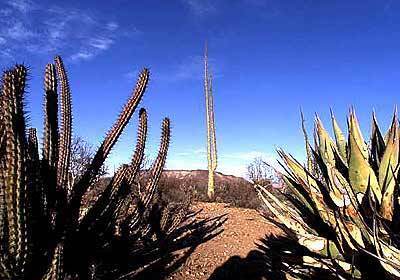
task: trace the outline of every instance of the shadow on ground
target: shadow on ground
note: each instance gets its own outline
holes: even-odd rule
[[[339,274],[330,273],[324,270],[318,268],[306,269],[301,265],[303,261],[302,256],[312,256],[313,254],[304,247],[300,245],[293,239],[283,236],[267,236],[256,243],[257,249],[253,250],[244,258],[237,256],[233,256],[221,266],[216,269],[208,280],[270,280],[293,279],[292,277],[299,279],[338,279]]]
[[[228,259],[224,264],[217,268],[209,278],[209,280],[246,280],[285,279],[285,275],[281,271],[278,264],[279,258],[270,254],[266,250],[265,243],[275,237],[267,237],[261,240],[257,246],[258,248],[249,252],[245,258],[238,256],[234,256]]]
[[[164,279],[186,262],[188,258],[199,245],[212,239],[224,231],[222,227],[227,219],[225,214],[217,217],[198,220],[194,219],[198,212],[187,218],[191,221],[176,230],[162,241],[156,241],[154,245],[148,244],[154,250],[148,250],[149,246],[146,246],[146,253],[141,254],[141,259],[131,259],[133,266],[127,269],[134,272],[129,273],[118,279]]]

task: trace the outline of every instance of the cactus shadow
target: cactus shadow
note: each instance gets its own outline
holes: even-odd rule
[[[161,240],[156,240],[146,246],[146,252],[142,253],[140,259],[132,259],[128,261],[132,264],[126,268],[128,272],[118,279],[163,279],[179,269],[186,261],[199,245],[212,239],[223,232],[223,225],[227,219],[226,214],[212,218],[196,219],[196,216],[201,210],[195,213],[188,214],[183,225]]]
[[[222,265],[215,270],[208,280],[263,280],[304,279],[339,279],[334,274],[318,268],[307,269],[302,266],[303,260],[302,256],[307,255],[314,255],[308,249],[298,244],[295,239],[289,237],[284,235],[280,236],[271,235],[259,240],[255,243],[257,248],[249,252],[245,258],[238,256],[234,256],[229,259]]]
[[[251,280],[286,279],[284,273],[280,269],[276,269],[277,266],[275,264],[276,260],[273,256],[269,255],[262,243],[258,244],[257,245],[257,249],[250,251],[246,257],[235,256],[231,257],[222,265],[214,270],[214,271],[208,280]],[[267,239],[262,239],[261,242],[263,242]]]

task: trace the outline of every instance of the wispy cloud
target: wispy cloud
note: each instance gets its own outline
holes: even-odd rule
[[[117,22],[111,21],[110,23],[109,21],[106,25],[106,28],[110,31],[114,31],[119,28],[119,24]]]
[[[35,36],[35,33],[34,33],[30,30],[21,22],[15,22],[15,24],[5,29],[4,30],[3,35],[6,39],[7,38],[19,41],[29,39]]]
[[[80,51],[76,53],[70,56],[70,57],[72,61],[87,60],[91,59],[94,55],[92,52],[82,51]]]
[[[26,13],[37,8],[36,4],[32,1],[28,0],[10,0],[6,2],[6,4],[16,10],[22,13]]]
[[[209,14],[215,13],[217,10],[215,5],[215,1],[205,0],[181,0],[182,3],[187,6],[192,13],[198,16],[203,16]]]
[[[224,155],[225,159],[226,158],[241,160],[250,161],[256,158],[261,158],[264,160],[268,160],[268,161],[276,159],[269,154],[261,151],[249,151],[247,152],[241,152]]]
[[[204,63],[203,56],[199,55],[191,55],[193,56],[188,56],[182,60],[178,62],[169,69],[168,68],[168,73],[161,73],[159,76],[160,79],[165,80],[171,82],[179,82],[185,80],[199,80],[203,79]],[[214,78],[218,78],[222,76],[221,65],[217,65],[214,59],[209,58],[210,71]]]
[[[3,50],[0,54],[0,58],[6,56],[8,57],[24,51],[36,54],[62,53],[73,61],[82,61],[90,59],[111,48],[122,36],[132,36],[137,33],[131,32],[132,27],[128,30],[123,29],[116,21],[111,21],[96,13],[65,7],[55,6],[45,7],[31,0],[9,0],[6,7],[0,10],[0,40]],[[7,52],[3,51],[7,48]]]
[[[138,70],[140,69],[135,69],[127,72],[123,75],[124,77],[125,78],[129,80],[136,79],[138,76],[140,71]]]
[[[90,40],[89,45],[94,48],[97,49],[102,50],[106,50],[110,48],[110,47],[114,42],[114,40],[110,38],[94,38]]]
[[[198,157],[199,156],[204,156],[204,158],[206,154],[206,150],[205,149],[197,148],[199,149],[194,149],[189,151],[185,151],[176,153],[176,156],[183,157],[190,157],[194,156]]]
[[[243,177],[247,177],[247,166],[256,158],[260,158],[272,166],[279,169],[277,162],[275,157],[263,151],[255,151],[249,151],[237,152],[229,154],[220,153],[218,157],[218,166],[217,171],[221,172],[225,174]],[[167,163],[167,169],[207,169],[207,163],[206,152],[205,148],[196,148],[194,149],[185,151],[181,151],[171,155]]]

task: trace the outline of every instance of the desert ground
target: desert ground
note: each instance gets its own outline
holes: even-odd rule
[[[197,203],[192,207],[194,211],[203,210],[198,214],[197,219],[203,219],[221,216],[225,216],[226,220],[222,226],[223,231],[218,235],[212,239],[199,245],[192,253],[186,261],[175,273],[167,278],[171,280],[196,279],[200,280],[207,279],[217,280],[222,279],[273,279],[266,275],[262,253],[258,248],[257,244],[261,242],[260,239],[273,235],[280,235],[281,231],[263,217],[262,217],[258,211],[251,209],[229,207],[229,205],[222,203]]]

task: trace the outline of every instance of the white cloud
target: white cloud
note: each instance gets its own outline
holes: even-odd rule
[[[12,9],[8,8],[3,8],[5,9],[0,9],[0,16],[5,17],[11,15],[12,11]]]
[[[110,31],[115,31],[117,28],[118,30],[119,24],[116,22],[108,22],[106,26],[106,28]]]
[[[21,22],[16,22],[11,26],[9,27],[4,29],[2,33],[4,37],[20,41],[24,40],[29,39],[35,36],[35,34],[30,30]]]
[[[203,16],[207,14],[215,13],[216,11],[215,1],[205,0],[182,0],[182,3],[188,7],[192,13],[198,16]]]
[[[197,148],[199,149],[195,149],[188,151],[180,152],[176,153],[177,156],[184,157],[197,156],[201,155],[205,156],[206,154],[206,150],[201,148]]]
[[[87,51],[81,51],[77,53],[76,53],[70,56],[71,60],[75,61],[82,60],[86,60],[91,59],[94,55],[94,54]]]
[[[124,77],[129,80],[135,79],[137,78],[139,74],[139,70],[135,69],[135,70],[130,71],[124,74]]]
[[[218,164],[217,171],[227,175],[233,175],[241,177],[247,177],[247,166],[256,158],[261,158],[273,167],[280,169],[275,157],[263,151],[249,151],[247,152],[240,152],[229,154],[220,153],[218,156]],[[206,148],[199,148],[191,150],[178,152],[174,154],[171,154],[167,162],[167,169],[207,169],[207,165]]]
[[[226,155],[223,155],[224,158],[227,158],[241,160],[251,161],[256,158],[261,158],[265,161],[268,160],[273,160],[276,158],[272,156],[271,155],[261,151],[250,151],[248,152],[244,152],[234,153]]]
[[[177,62],[176,64],[172,66],[172,69],[168,69],[168,73],[162,74],[158,78],[171,82],[177,82],[185,80],[202,80],[204,77],[204,60],[203,56],[199,55],[192,56],[188,56],[182,60]],[[217,65],[214,59],[210,58],[208,60],[210,71],[214,77],[212,78],[217,78],[221,77],[221,65]]]
[[[187,170],[206,169],[207,167],[207,163],[200,161],[194,161],[185,159],[175,158],[168,158],[166,164],[166,169],[179,170]]]
[[[66,7],[54,6],[47,7],[31,0],[10,0],[7,7],[0,10],[0,36],[3,49],[0,53],[0,57],[17,55],[25,51],[36,55],[45,54],[63,53],[73,61],[80,61],[90,59],[109,49],[122,37],[134,36],[130,30],[134,28],[129,26],[129,32],[119,26],[117,22],[106,19],[102,16],[93,12]],[[6,47],[7,52],[3,51]]]
[[[108,38],[94,38],[90,40],[89,45],[93,47],[94,48],[101,50],[106,50],[110,48],[110,47],[114,42],[112,39]]]
[[[14,9],[22,13],[26,13],[36,8],[36,4],[32,1],[28,0],[11,0],[6,3]]]

